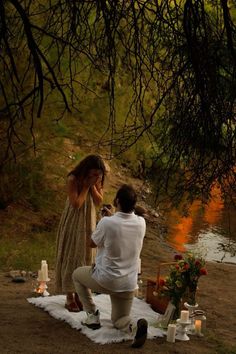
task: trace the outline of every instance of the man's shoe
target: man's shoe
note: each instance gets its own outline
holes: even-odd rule
[[[100,320],[100,313],[97,309],[95,313],[91,313],[87,312],[87,319],[81,323],[91,329],[95,330],[100,328],[101,327]]]
[[[138,348],[144,345],[145,342],[147,338],[147,334],[148,322],[143,318],[141,319],[139,319],[137,323],[137,328],[135,337],[133,342],[131,346],[134,348]]]

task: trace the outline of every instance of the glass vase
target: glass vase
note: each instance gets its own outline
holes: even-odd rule
[[[173,320],[178,320],[176,319],[180,318],[181,306],[181,299],[179,300],[175,300],[177,299],[171,301],[172,303],[175,307],[175,311],[173,316]]]
[[[194,306],[196,303],[196,290],[190,290],[189,288],[187,299],[187,303],[190,305]]]
[[[195,322],[194,311],[198,308],[198,304],[196,302],[194,305],[190,304],[187,302],[186,303],[185,301],[184,306],[189,312],[189,318],[191,322],[187,329],[187,333],[189,334],[193,334],[195,331]]]

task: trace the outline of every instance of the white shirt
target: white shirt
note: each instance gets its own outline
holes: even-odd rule
[[[138,264],[141,251],[146,230],[146,224],[144,218],[131,213],[116,212],[112,217],[103,217],[99,222],[96,229],[93,233],[91,237],[93,241],[97,246],[96,266],[95,267],[92,276],[101,286],[112,291],[117,292],[132,291],[137,288]]]

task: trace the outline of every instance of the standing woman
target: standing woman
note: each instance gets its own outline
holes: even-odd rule
[[[78,266],[91,265],[93,261],[92,249],[89,244],[90,237],[96,226],[96,206],[100,205],[103,199],[103,187],[105,175],[105,165],[102,159],[99,155],[88,155],[69,173],[67,182],[68,188],[68,195],[65,207],[60,220],[57,236],[56,249],[56,292],[61,293],[66,293],[67,297],[65,307],[71,312],[78,312],[81,308],[81,304],[78,297],[75,293],[72,278],[72,273]]]

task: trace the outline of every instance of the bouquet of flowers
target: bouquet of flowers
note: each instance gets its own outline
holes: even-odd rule
[[[164,279],[160,280],[160,292],[164,295],[168,296],[173,304],[176,306],[178,311],[182,297],[187,296],[187,302],[192,305],[196,304],[195,298],[199,277],[208,273],[205,267],[205,260],[200,256],[195,255],[192,253],[188,253],[183,256],[178,254],[174,258],[177,263],[170,267],[170,272],[168,276]]]

